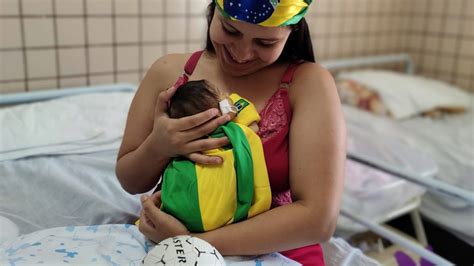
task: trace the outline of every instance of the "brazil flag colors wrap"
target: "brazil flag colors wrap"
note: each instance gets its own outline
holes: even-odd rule
[[[210,136],[217,137],[227,136],[230,142],[228,146],[217,149],[206,151],[205,155],[215,155],[223,158],[223,163],[219,165],[205,165],[197,164],[185,158],[177,158],[171,161],[164,172],[161,197],[162,201],[161,209],[177,218],[192,232],[202,232],[212,230],[228,224],[238,222],[268,210],[271,204],[271,192],[261,139],[249,126],[254,122],[258,122],[260,118],[253,104],[234,93],[229,96],[238,110],[237,116],[231,121],[219,127]]]
[[[242,21],[263,26],[270,27],[286,26],[288,25],[297,24],[305,15],[312,0],[214,0],[222,15],[227,18],[234,20]]]

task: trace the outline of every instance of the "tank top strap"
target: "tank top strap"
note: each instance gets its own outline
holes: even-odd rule
[[[299,62],[289,64],[285,72],[284,73],[280,82],[280,88],[288,88],[288,86],[292,81],[294,74],[296,70],[300,64],[304,63],[304,60],[297,61]]]
[[[190,75],[192,75],[193,71],[194,71],[201,56],[204,51],[200,50],[195,52],[190,56],[185,65],[183,74],[179,77],[174,86],[178,87],[184,84],[188,81]]]

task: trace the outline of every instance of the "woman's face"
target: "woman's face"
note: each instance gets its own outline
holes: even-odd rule
[[[216,8],[210,27],[210,38],[213,45],[221,67],[224,72],[233,76],[244,76],[255,72],[275,62],[279,57],[282,51],[291,31],[289,27],[265,27],[244,22],[225,19]]]

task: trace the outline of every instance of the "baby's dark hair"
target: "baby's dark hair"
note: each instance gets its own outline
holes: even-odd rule
[[[199,80],[197,81],[190,81],[178,87],[175,93],[171,99],[170,104],[168,110],[168,115],[172,118],[179,118],[196,114],[207,110],[211,108],[219,108],[219,103],[220,99],[214,90],[207,81],[203,80]]]

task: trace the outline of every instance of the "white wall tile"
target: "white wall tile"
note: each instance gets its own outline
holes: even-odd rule
[[[139,9],[138,11],[139,6],[138,5],[139,1],[137,0],[114,0],[115,2],[115,14],[119,15],[128,14],[138,14]]]
[[[465,58],[459,58],[456,65],[456,71],[461,74],[463,75],[467,75],[472,76],[472,75],[474,72],[474,60]]]
[[[24,15],[51,15],[52,13],[52,0],[23,0],[21,1],[22,5],[22,10]]]
[[[59,82],[61,88],[82,87],[87,85],[87,80],[85,76],[81,77],[65,78],[61,78]]]
[[[147,69],[157,60],[162,56],[164,55],[164,49],[163,45],[144,45],[143,48],[142,61],[143,63],[142,68]]]
[[[117,18],[116,21],[116,42],[121,43],[137,43],[138,41],[138,19],[136,18]]]
[[[26,45],[27,47],[31,47],[50,46],[54,45],[54,39],[53,22],[52,18],[48,18],[25,18],[24,21]]]
[[[183,43],[170,43],[165,46],[166,52],[167,53],[182,53],[186,52],[186,45]]]
[[[97,14],[104,15],[108,15],[112,14],[112,0],[86,0],[86,10],[88,14],[97,15]]]
[[[166,33],[166,40],[169,41],[184,41],[186,38],[186,32],[185,27],[186,29],[185,20],[182,18],[167,18],[166,25],[167,28]]]
[[[195,0],[190,0],[189,3],[189,10],[191,14],[198,14],[203,16],[203,18],[207,11],[207,7],[209,3],[209,1]]]
[[[182,15],[186,14],[186,9],[187,7],[186,0],[175,0],[171,1],[166,1],[165,10],[165,14],[172,15]]]
[[[114,78],[112,74],[105,74],[103,75],[92,75],[88,78],[90,78],[90,85],[97,85],[106,84],[110,84],[114,83]]]
[[[86,55],[84,48],[64,48],[59,50],[59,54],[60,72],[61,76],[66,75],[64,76],[73,75],[81,75],[86,73],[86,59],[85,61]]]
[[[207,21],[203,18],[190,18],[189,23],[189,39],[192,40],[204,40],[206,39],[207,27]]]
[[[142,13],[145,14],[163,14],[163,5],[164,1],[162,0],[142,0]]]
[[[119,71],[130,70],[138,70],[139,68],[139,47],[137,46],[124,46],[120,47],[121,46],[117,47],[117,70]]]
[[[0,80],[12,80],[23,79],[25,78],[24,71],[24,59],[22,51],[7,51],[1,52],[0,50]]]
[[[19,4],[18,0],[0,0],[0,15],[18,15],[19,13]]]
[[[113,70],[113,51],[112,47],[90,47],[89,50],[89,65],[90,63],[89,69],[91,73],[103,73],[112,72]]]
[[[9,93],[25,92],[26,91],[26,87],[25,82],[21,81],[22,82],[5,82],[0,84],[0,94]]]
[[[27,53],[28,77],[33,78],[55,77],[57,75],[56,70],[56,55],[54,49],[47,49],[43,50],[28,50]]]
[[[60,15],[79,15],[84,14],[84,11],[83,0],[60,0],[55,2],[56,8],[56,13]]]
[[[140,78],[138,72],[136,73],[119,73],[117,76],[117,82],[122,83],[128,83],[136,85],[139,83]]]
[[[45,90],[56,89],[58,88],[58,84],[56,79],[47,79],[43,80],[29,80],[28,83],[29,90],[32,91]]]
[[[21,33],[20,20],[19,18],[0,18],[0,48],[14,48],[21,47],[22,45]]]
[[[87,23],[88,44],[112,44],[112,18],[88,18]]]
[[[192,43],[188,44],[188,48],[186,52],[194,52],[196,51],[205,49],[205,43],[203,42],[194,42],[196,43]]]
[[[85,45],[84,20],[81,18],[58,18],[57,21],[58,41],[58,45]]]
[[[163,26],[163,18],[149,18],[145,17],[142,21],[142,36],[143,42],[162,42],[164,41]]]

